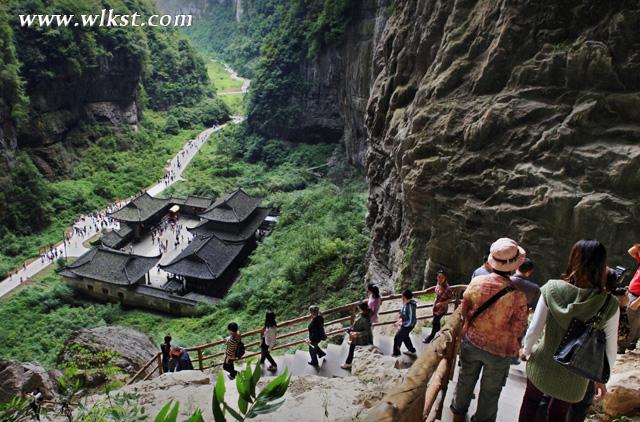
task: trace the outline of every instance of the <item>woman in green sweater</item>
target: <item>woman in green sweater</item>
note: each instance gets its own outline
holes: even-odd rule
[[[606,336],[606,353],[610,368],[614,366],[617,347],[617,334],[619,315],[619,306],[615,299],[607,301],[609,295],[605,292],[606,272],[606,251],[603,245],[595,240],[580,240],[573,247],[570,254],[567,269],[561,280],[549,280],[541,289],[541,295],[532,320],[524,340],[524,348],[521,352],[521,360],[527,360],[527,386],[520,411],[519,422],[533,421],[539,404],[546,395],[551,398],[547,410],[547,422],[565,422],[566,413],[572,403],[580,402],[585,394],[589,380],[568,370],[553,359],[553,355],[559,346],[573,317],[586,322],[590,319],[606,304],[602,321]],[[602,398],[606,392],[604,384],[595,384],[598,392],[597,398]]]
[[[348,355],[345,364],[341,365],[341,369],[350,369],[353,359],[356,346],[364,346],[373,344],[373,340],[372,327],[370,319],[370,311],[367,302],[361,302],[358,307],[360,312],[360,314],[353,326],[348,332],[350,340],[350,346]]]

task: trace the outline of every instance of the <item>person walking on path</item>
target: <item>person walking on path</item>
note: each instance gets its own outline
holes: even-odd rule
[[[264,326],[262,332],[261,353],[261,359],[260,363],[264,364],[265,360],[269,360],[270,366],[266,369],[273,373],[277,371],[277,364],[270,354],[276,343],[277,331],[276,314],[272,311],[267,311]]]
[[[416,313],[417,309],[417,304],[415,300],[413,300],[413,293],[407,289],[402,294],[402,300],[403,304],[399,313],[399,319],[395,325],[399,327],[394,337],[393,353],[392,354],[393,357],[399,357],[402,342],[408,350],[407,354],[411,356],[416,356],[416,350],[411,341],[410,334],[417,322],[417,317]]]
[[[566,422],[585,422],[588,412],[592,405],[596,394],[596,387],[594,381],[589,381],[584,398],[579,402],[572,404],[567,413]],[[616,298],[621,308],[620,314],[618,342],[620,348],[620,325],[622,325],[622,305],[621,301],[625,301],[626,290],[622,288],[622,295],[618,287],[619,275],[614,269],[607,267],[607,273],[606,290]]]
[[[238,346],[241,341],[241,335],[239,331],[238,324],[234,322],[228,324],[228,329],[229,335],[226,340],[226,344],[225,357],[223,365],[223,369],[228,372],[231,380],[235,379],[237,372],[234,367],[234,363],[237,358],[237,354]]]
[[[372,327],[370,317],[370,311],[367,302],[361,302],[358,306],[360,313],[354,324],[347,332],[348,333],[350,342],[348,355],[345,362],[340,368],[347,370],[351,368],[353,360],[356,345],[357,346],[365,346],[373,344],[373,338]]]
[[[490,263],[488,261],[490,255],[488,254],[487,254],[483,256],[483,265],[482,265],[473,271],[471,278],[472,279],[482,275],[486,275],[491,274],[492,270]]]
[[[440,269],[437,273],[437,284],[435,290],[436,298],[433,307],[432,329],[430,335],[423,340],[423,343],[430,343],[441,328],[441,319],[447,313],[449,306],[449,302],[453,297],[453,293],[447,281],[447,276],[444,270]]]
[[[493,272],[487,275],[478,276],[472,280],[463,295],[461,311],[464,321],[462,333],[463,338],[460,355],[460,371],[451,407],[454,422],[464,421],[472,398],[474,389],[481,372],[482,377],[476,412],[473,418],[474,422],[493,422],[497,418],[499,398],[506,381],[511,363],[518,354],[520,347],[519,339],[523,336],[527,325],[528,309],[525,295],[511,285],[510,276],[522,263],[526,256],[526,251],[510,238],[501,238],[492,243],[488,260]]]
[[[378,322],[379,318],[379,311],[382,301],[378,287],[371,283],[369,283],[367,287],[368,298],[367,305],[369,309],[370,315],[370,320],[372,324]]]
[[[172,338],[169,334],[164,337],[164,343],[160,345],[161,350],[162,360],[163,373],[170,372],[170,362],[171,342]]]
[[[629,334],[627,338],[626,344],[622,345],[622,352],[626,349],[630,350],[634,350],[640,337],[640,264],[637,270],[630,283],[628,289],[628,304],[626,310],[629,326]],[[639,263],[640,263],[640,243],[635,243],[628,251],[629,254]]]
[[[171,356],[175,363],[175,367],[174,371],[179,372],[185,370],[193,370],[194,368],[191,360],[186,349],[176,346],[171,346]]]
[[[532,281],[532,276],[534,268],[534,262],[527,257],[522,264],[511,278],[511,282],[514,287],[524,293],[527,298],[527,303],[530,310],[534,310],[539,299],[540,295],[540,288],[536,283]]]
[[[607,256],[605,247],[598,240],[580,240],[573,247],[570,253],[567,268],[561,280],[549,280],[541,289],[542,294],[536,307],[533,319],[524,339],[524,347],[519,357],[526,362],[527,384],[519,415],[519,422],[526,422],[534,420],[540,403],[545,396],[549,396],[547,411],[547,421],[565,421],[567,411],[572,403],[580,402],[584,397],[589,383],[588,379],[572,372],[554,360],[553,355],[560,345],[572,319],[588,321],[602,310],[602,322],[606,336],[606,355],[610,369],[614,366],[617,348],[617,335],[619,315],[619,303],[607,293],[605,288],[607,269],[606,264]],[[607,391],[603,384],[596,383],[597,399],[602,398]]]
[[[320,313],[318,305],[313,305],[309,307],[309,312],[311,316],[311,321],[308,326],[308,332],[309,334],[307,342],[309,348],[310,360],[308,364],[314,367],[318,368],[319,364],[318,358],[323,358],[326,354],[319,346],[320,342],[326,339],[326,336],[324,328],[324,318]]]

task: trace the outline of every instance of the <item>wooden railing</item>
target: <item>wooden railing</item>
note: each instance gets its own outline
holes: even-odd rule
[[[367,416],[366,421],[371,422],[390,422],[394,421],[413,422],[424,421],[431,422],[441,419],[444,401],[446,395],[449,382],[452,378],[460,344],[460,334],[463,323],[461,308],[457,308],[455,312],[447,319],[447,323],[434,339],[410,368],[404,381],[388,392],[378,405],[371,409]]]
[[[307,329],[305,323],[310,320],[310,315],[305,315],[278,324],[277,344],[272,350],[279,350],[294,347],[305,343],[307,338]],[[215,368],[223,364],[225,338],[206,344],[187,348],[196,363],[195,368],[202,371]],[[359,301],[326,310],[322,314],[325,319],[326,336],[329,337],[344,333],[354,321],[356,315],[351,311],[361,302]],[[130,379],[127,385],[143,380],[149,380],[155,373],[162,374],[161,354],[157,353]],[[259,347],[261,340],[262,327],[241,333],[247,352],[239,361],[260,355],[260,351],[250,351],[251,348]],[[454,292],[455,299],[450,302],[457,303],[466,285],[451,286]],[[414,292],[414,299],[420,301],[420,295],[433,294],[436,286],[423,290]],[[394,294],[381,297],[383,302],[400,299],[402,294]],[[398,313],[398,309],[378,312],[381,317]],[[395,323],[396,319],[372,324],[377,327]],[[433,307],[432,303],[418,304],[418,310]],[[284,330],[295,325],[303,325],[303,327],[288,331]],[[430,319],[433,315],[427,315],[416,318],[420,320]],[[283,338],[289,340],[293,337],[299,338],[282,343]],[[327,316],[336,316],[330,321]],[[220,351],[214,351],[222,346]],[[256,340],[246,341],[253,338]]]

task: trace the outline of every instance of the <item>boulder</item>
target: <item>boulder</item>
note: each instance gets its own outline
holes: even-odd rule
[[[618,418],[624,416],[629,417],[636,416],[640,417],[640,351],[628,351],[627,353],[617,356],[616,363],[612,374],[607,386],[608,392],[603,401],[596,406],[597,411],[605,414],[610,418]]]
[[[640,370],[636,370],[620,374],[614,374],[611,378],[608,384],[608,393],[603,400],[602,407],[603,412],[612,417],[628,416],[635,412],[640,412]]]
[[[159,350],[147,335],[130,328],[120,327],[100,327],[91,329],[82,328],[74,332],[67,340],[63,349],[58,357],[58,362],[63,365],[69,362],[75,362],[80,369],[91,369],[90,367],[84,368],[80,360],[97,357],[104,352],[113,352],[109,364],[119,368],[129,375],[133,375],[151,359]]]
[[[63,374],[55,370],[48,370],[34,363],[23,363],[11,360],[0,360],[0,403],[6,402],[17,396],[21,396],[25,393],[29,393],[39,388],[45,399],[49,400],[54,398],[57,393],[57,378]]]

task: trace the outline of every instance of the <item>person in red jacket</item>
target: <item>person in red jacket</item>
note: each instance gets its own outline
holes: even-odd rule
[[[634,350],[640,337],[640,266],[639,266],[629,285],[628,290],[629,303],[628,303],[626,311],[630,329],[626,345],[624,345],[625,349]],[[636,243],[627,251],[636,261],[640,263],[640,243]]]

